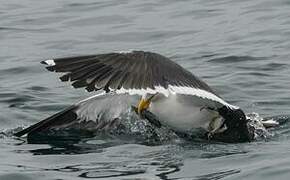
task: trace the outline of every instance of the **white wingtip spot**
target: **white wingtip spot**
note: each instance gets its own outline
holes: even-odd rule
[[[131,53],[133,50],[129,50],[131,49],[127,50],[123,50],[118,52],[118,53],[123,54]]]
[[[49,66],[54,66],[55,64],[54,60],[52,59],[47,60],[43,61]]]

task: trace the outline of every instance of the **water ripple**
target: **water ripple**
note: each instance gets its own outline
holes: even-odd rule
[[[215,58],[208,60],[208,62],[223,63],[235,63],[239,62],[250,61],[265,60],[267,58],[263,57],[259,57],[245,56],[225,56],[227,57]]]
[[[289,179],[289,151],[290,144],[289,117],[289,90],[290,24],[289,17],[290,7],[288,1],[273,1],[265,0],[245,1],[177,0],[141,1],[118,0],[58,1],[60,0],[40,1],[26,0],[17,1],[1,1],[0,12],[0,126],[0,179],[23,179],[27,180],[44,179],[66,179],[77,180],[86,178],[113,179]],[[247,112],[258,112],[261,116],[279,121],[280,127],[268,129],[273,136],[250,143],[230,144],[209,143],[198,139],[182,139],[165,132],[160,136],[149,134],[152,139],[165,138],[158,141],[148,141],[148,136],[141,135],[146,131],[130,125],[135,131],[142,130],[142,134],[131,133],[122,136],[98,135],[89,138],[79,132],[69,138],[42,139],[44,144],[29,144],[25,138],[13,138],[13,133],[48,116],[89,95],[85,91],[72,89],[58,82],[56,75],[47,73],[38,63],[45,58],[116,51],[138,49],[157,52],[167,56],[200,77],[216,90],[225,100],[239,106]]]

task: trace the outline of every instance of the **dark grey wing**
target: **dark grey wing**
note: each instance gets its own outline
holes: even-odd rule
[[[113,53],[64,58],[43,61],[43,63],[48,65],[47,69],[51,71],[65,73],[59,78],[63,81],[71,81],[73,87],[78,88],[84,87],[89,91],[105,90],[107,92],[113,91],[119,94],[127,93],[131,95],[139,95],[161,93],[167,96],[171,93],[190,95],[216,102],[220,105],[224,105],[232,108],[236,108],[223,100],[204,82],[182,67],[169,59],[159,54],[150,52],[138,51],[133,51],[126,53]]]
[[[136,116],[136,113],[132,110],[131,105],[136,104],[138,100],[138,96],[132,96],[124,94],[98,94],[71,106],[66,109],[51,116],[13,135],[20,137],[26,134],[30,135],[45,132],[52,130],[61,130],[70,129],[91,131],[102,130],[108,130],[112,129],[116,125],[118,125],[119,121],[124,117],[130,116],[131,117]]]
[[[167,90],[169,86],[188,87],[205,90],[214,94],[213,90],[205,83],[188,71],[179,65],[167,58],[157,53],[138,51],[133,51],[126,53],[113,53],[103,54],[84,56],[64,58],[43,61],[43,63],[48,65],[47,69],[51,71],[66,73],[60,77],[61,81],[71,81],[73,87],[78,88],[86,87],[87,91],[104,90],[107,92],[111,90],[122,90],[127,93],[130,89],[140,94],[141,90],[149,90],[154,91],[161,88]],[[132,94],[137,94],[132,91]]]

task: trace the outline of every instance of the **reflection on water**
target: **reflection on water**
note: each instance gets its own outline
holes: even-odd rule
[[[63,136],[61,140],[54,137],[47,138],[43,145],[29,144],[28,145],[25,138],[20,138],[10,139],[13,130],[2,132],[1,142],[2,146],[13,145],[13,149],[8,150],[8,154],[16,153],[25,157],[20,159],[19,164],[11,168],[27,172],[57,172],[63,174],[73,174],[73,176],[83,178],[120,178],[124,177],[137,178],[141,178],[144,174],[152,178],[157,177],[161,179],[222,179],[242,172],[241,168],[228,166],[218,169],[212,169],[216,163],[222,159],[226,158],[230,161],[231,157],[250,156],[261,143],[261,140],[251,143],[231,144],[216,142],[211,142],[204,140],[186,140],[173,138],[171,141],[148,144],[148,141],[141,141],[139,137],[129,135],[121,137],[110,134],[100,134],[90,138],[84,138],[72,139],[72,136]],[[268,137],[267,141],[275,141],[276,133],[281,137],[288,126],[287,122],[290,117],[282,116],[272,118],[280,122],[281,126],[271,129],[272,136]],[[203,161],[211,161],[214,163],[197,174],[198,163]],[[192,164],[192,171],[184,173],[184,169],[191,168],[188,163],[193,163],[188,160],[198,161]],[[32,164],[24,163],[32,158],[35,160]]]

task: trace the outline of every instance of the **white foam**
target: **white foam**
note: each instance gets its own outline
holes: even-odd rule
[[[279,125],[279,122],[276,121],[272,119],[268,119],[270,120],[261,121],[263,125],[267,128],[274,127]]]

